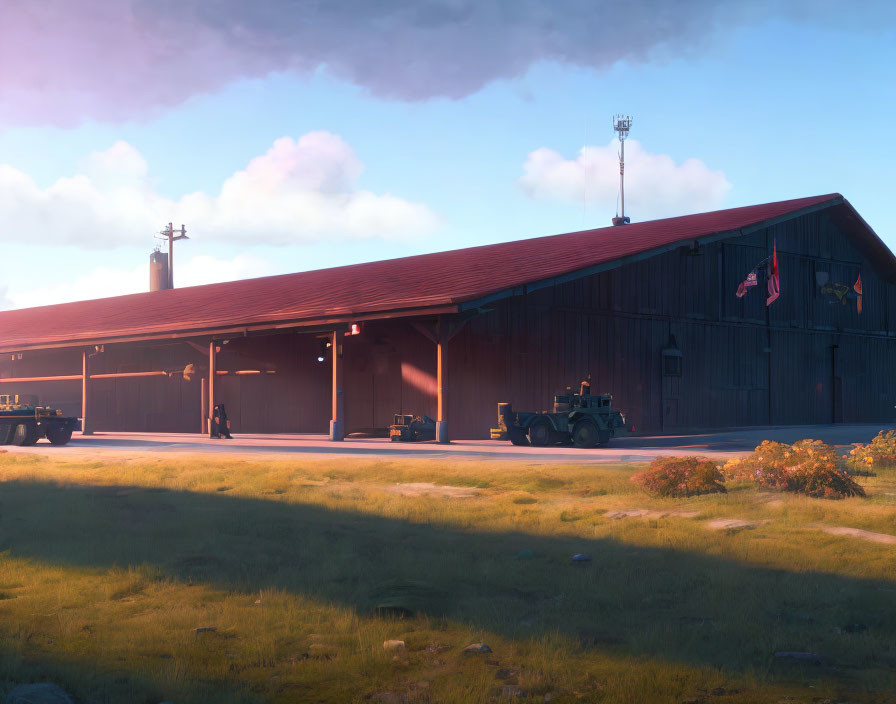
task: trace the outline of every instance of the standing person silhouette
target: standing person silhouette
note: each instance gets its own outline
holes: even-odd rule
[[[218,404],[214,407],[211,437],[216,438],[232,439],[230,432],[230,423],[227,416],[224,404]]]

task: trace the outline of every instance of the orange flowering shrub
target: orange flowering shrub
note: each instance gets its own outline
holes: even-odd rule
[[[726,493],[725,480],[716,463],[708,459],[690,456],[692,457],[659,457],[652,461],[649,470],[634,475],[631,480],[650,493],[666,497],[686,497],[709,493]]]
[[[882,466],[891,466],[896,465],[896,430],[880,431],[870,444],[864,445],[859,445],[851,451],[847,463],[855,473],[870,474],[874,468]]]
[[[844,462],[833,447],[816,440],[803,440],[791,445],[764,440],[749,457],[732,459],[723,468],[723,474],[731,480],[748,480],[770,489],[795,492],[821,498],[839,498],[865,495],[864,489],[849,476]]]

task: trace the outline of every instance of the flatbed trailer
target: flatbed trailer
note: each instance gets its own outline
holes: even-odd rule
[[[79,418],[64,416],[60,410],[21,401],[20,396],[0,395],[0,445],[10,444],[20,446],[31,446],[45,436],[52,445],[64,445],[70,441],[73,431],[81,427]]]

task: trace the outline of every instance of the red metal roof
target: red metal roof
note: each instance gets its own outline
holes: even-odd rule
[[[408,311],[452,310],[460,304],[482,299],[528,284],[548,280],[701,237],[732,232],[819,207],[838,209],[841,221],[857,236],[865,252],[887,259],[888,272],[896,272],[896,259],[839,193],[825,195],[545,237],[313,271],[41,307],[0,312],[0,349],[5,350],[160,336],[181,335],[255,326],[270,327],[367,317],[386,317]]]

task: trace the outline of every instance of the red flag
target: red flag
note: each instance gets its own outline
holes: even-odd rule
[[[776,249],[776,241],[775,241],[772,260],[769,268],[768,283],[768,290],[767,307],[778,298],[780,294],[779,276]]]
[[[861,278],[861,273],[859,272],[857,280],[853,287],[854,291],[858,294],[857,299],[857,311],[860,315],[862,311],[862,296],[863,294]]]

